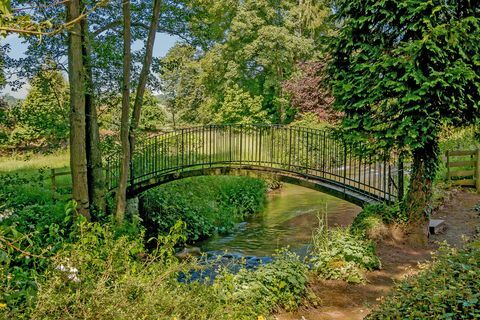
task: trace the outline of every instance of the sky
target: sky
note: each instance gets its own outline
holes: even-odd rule
[[[156,38],[155,43],[153,54],[154,57],[161,57],[165,56],[168,51],[176,42],[180,40],[178,37],[163,33],[158,33]],[[1,40],[2,44],[10,44],[10,49],[9,56],[13,58],[19,58],[24,57],[24,53],[27,49],[27,45],[23,41],[22,39],[15,35],[11,35],[6,38]],[[10,94],[13,97],[22,99],[25,98],[29,88],[28,83],[20,89],[14,92],[11,87],[7,85],[6,87],[0,90],[0,95]],[[132,49],[137,50],[141,48],[144,43],[140,41],[132,43]]]

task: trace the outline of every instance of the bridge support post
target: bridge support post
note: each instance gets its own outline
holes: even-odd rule
[[[139,215],[139,199],[138,197],[134,197],[127,200],[126,212],[125,213],[126,217],[129,219],[135,216]]]
[[[399,202],[403,201],[404,195],[404,160],[403,155],[400,155],[398,161],[398,200]]]

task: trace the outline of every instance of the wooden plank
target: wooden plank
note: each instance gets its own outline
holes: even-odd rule
[[[472,160],[468,161],[462,161],[450,162],[449,160],[448,165],[450,167],[458,167],[471,166],[475,166],[477,162],[478,161]]]
[[[462,156],[475,155],[476,153],[476,151],[475,150],[467,151],[463,151],[459,150],[461,151],[449,151],[449,156]]]
[[[463,186],[475,186],[475,180],[471,179],[464,179],[460,180],[452,180],[452,184],[454,185]]]
[[[450,174],[451,177],[459,177],[470,176],[474,176],[475,174],[475,170],[473,169],[469,170],[465,170],[451,171]]]
[[[69,175],[72,173],[70,172],[56,172],[58,173],[53,173],[52,176],[62,176]]]

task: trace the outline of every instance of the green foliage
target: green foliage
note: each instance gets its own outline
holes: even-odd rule
[[[259,123],[268,123],[267,113],[262,110],[262,97],[257,96],[253,97],[247,92],[243,91],[237,84],[232,88],[226,89],[224,101],[219,107],[215,115],[214,122],[217,123],[225,123],[229,124],[236,123],[244,124]]]
[[[480,244],[477,240],[459,251],[445,246],[441,247],[439,255],[435,255],[432,264],[418,275],[410,277],[398,284],[391,295],[386,298],[377,310],[370,314],[366,319],[476,319],[480,318],[480,263]]]
[[[439,143],[441,154],[444,155],[446,151],[459,150],[473,150],[480,146],[480,136],[478,136],[479,125],[474,125],[464,128],[460,128],[444,127],[441,133],[440,138],[440,143]]]
[[[179,220],[185,221],[187,227],[188,241],[195,241],[219,233],[225,233],[232,229],[236,223],[242,221],[246,216],[259,211],[264,204],[266,193],[266,185],[264,181],[246,177],[236,177],[220,176],[218,177],[199,177],[180,180],[169,183],[148,191],[143,194],[140,201],[141,205],[140,212],[150,235],[155,236],[160,233],[165,233]]]
[[[373,242],[353,233],[348,229],[338,228],[330,229],[323,223],[324,219],[320,219],[320,225],[313,236],[313,246],[310,261],[312,264],[312,268],[316,275],[325,279],[338,279],[353,283],[361,283],[365,281],[363,271],[377,269],[381,266],[379,258],[375,254],[375,247]]]
[[[26,98],[19,108],[12,109],[12,113],[15,119],[13,130],[9,134],[9,144],[16,146],[26,146],[30,144],[48,144],[57,143],[63,141],[68,137],[69,128],[68,111],[69,113],[68,91],[68,87],[61,73],[57,71],[41,71],[31,82],[31,88]]]
[[[118,236],[113,228],[97,223],[89,223],[80,220],[76,225],[73,242],[64,244],[63,248],[52,257],[46,272],[35,280],[38,285],[38,291],[35,298],[33,291],[31,308],[19,311],[0,304],[0,316],[4,318],[27,319],[63,319],[67,313],[71,318],[94,319],[255,319],[260,316],[267,316],[271,312],[280,308],[291,309],[297,307],[306,291],[307,268],[296,255],[285,250],[278,253],[271,264],[261,266],[255,271],[242,270],[234,275],[225,270],[212,284],[198,282],[182,283],[177,281],[179,272],[186,272],[195,266],[189,263],[179,263],[173,255],[173,246],[184,239],[184,223],[178,221],[168,234],[159,238],[157,249],[150,253],[145,251],[142,235],[136,237]]]
[[[253,317],[260,314],[268,314],[280,307],[287,310],[295,310],[299,305],[306,292],[307,274],[307,266],[301,261],[297,255],[284,249],[275,254],[273,263],[261,266],[253,272],[243,269],[237,274],[233,275],[227,272],[222,277],[215,281],[214,285],[223,295],[223,299],[230,303],[234,303],[243,306],[245,312]]]
[[[165,107],[161,104],[160,99],[147,90],[144,95],[139,126],[140,130],[145,132],[153,131],[157,131],[166,125],[167,119]],[[116,132],[119,130],[120,124],[120,114],[118,111],[121,106],[121,95],[115,93],[113,94],[104,94],[99,101],[102,106],[102,111],[99,116],[99,120],[103,128]],[[135,95],[133,92],[131,100],[131,111],[133,111],[133,104],[135,99]],[[108,135],[105,139],[110,139]]]
[[[325,18],[330,14],[330,9],[326,1],[304,1],[300,4],[296,1],[283,1],[261,0],[210,2],[198,0],[185,1],[190,11],[188,17],[196,16],[185,24],[192,46],[178,45],[172,48],[160,64],[160,78],[166,93],[171,100],[172,112],[184,120],[207,123],[215,121],[229,122],[234,121],[258,121],[249,117],[249,113],[261,111],[267,113],[260,118],[276,123],[292,121],[295,111],[291,106],[282,89],[282,82],[290,78],[297,69],[298,62],[314,58],[322,41],[315,42],[330,29],[331,25],[325,22]]]
[[[1,175],[0,197],[0,303],[6,303],[10,311],[20,313],[32,305],[36,290],[36,285],[34,279],[42,274],[49,264],[49,257],[60,249],[65,241],[69,241],[73,225],[72,211],[65,211],[66,202],[54,200],[54,195],[45,188],[45,178],[42,174],[34,176],[23,177],[18,174]]]
[[[395,223],[405,223],[407,219],[406,215],[400,209],[398,205],[388,205],[384,203],[374,204],[365,206],[361,212],[356,216],[352,224],[350,229],[352,233],[365,236],[368,235],[377,228],[381,228],[383,224],[389,225]]]
[[[292,126],[309,128],[316,129],[325,129],[331,126],[328,122],[320,120],[317,114],[316,114],[312,112],[307,112],[302,114],[301,114],[299,118],[293,121],[290,125]]]
[[[343,25],[338,35],[332,39],[331,52],[332,62],[330,68],[336,107],[345,114],[342,124],[343,131],[348,141],[366,143],[372,152],[397,148],[412,153],[425,164],[424,179],[434,179],[436,167],[436,146],[442,125],[463,126],[475,123],[479,117],[480,85],[480,75],[478,68],[480,25],[478,6],[471,2],[434,0],[426,2],[422,0],[366,1],[357,0],[353,1],[339,1],[335,19]]]

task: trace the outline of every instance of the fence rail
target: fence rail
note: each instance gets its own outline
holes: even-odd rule
[[[476,150],[466,150],[446,151],[447,181],[451,181],[452,184],[461,186],[476,187],[477,191],[480,192],[480,148]]]

